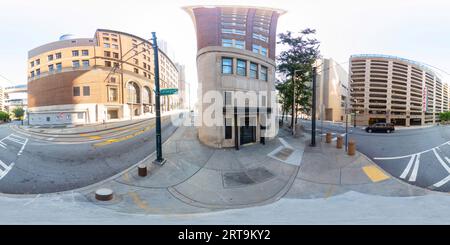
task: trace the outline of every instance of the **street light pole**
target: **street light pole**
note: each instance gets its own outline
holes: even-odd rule
[[[162,149],[161,128],[161,124],[160,101],[160,97],[159,64],[158,46],[157,42],[156,33],[152,31],[152,39],[153,45],[152,45],[154,53],[154,66],[155,88],[155,99],[156,109],[155,107],[156,113],[156,144],[157,158],[152,162],[161,165],[165,163],[165,159],[163,159],[162,154]]]
[[[311,142],[310,146],[315,147],[316,145],[316,102],[316,67],[313,67],[312,76],[312,116],[311,120],[312,124],[311,141]]]

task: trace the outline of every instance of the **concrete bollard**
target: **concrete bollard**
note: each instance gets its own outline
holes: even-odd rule
[[[113,199],[113,191],[111,189],[103,188],[102,189],[98,189],[95,193],[95,198],[100,201],[109,201]]]
[[[147,176],[147,166],[142,164],[138,166],[138,174],[140,177],[144,177]]]
[[[355,155],[356,149],[356,144],[354,140],[350,140],[348,144],[348,155],[352,156]]]
[[[332,139],[332,134],[330,133],[326,133],[326,143],[331,143]]]
[[[343,148],[343,138],[342,136],[338,136],[337,139],[336,148],[341,149]]]

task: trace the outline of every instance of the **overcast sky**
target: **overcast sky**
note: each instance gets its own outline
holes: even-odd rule
[[[317,37],[321,42],[321,52],[323,56],[332,58],[340,63],[347,62],[350,54],[374,53],[400,56],[429,64],[450,72],[450,2],[443,0],[342,0],[338,1],[332,0],[222,0],[213,1],[197,0],[73,0],[0,0],[0,85],[7,86],[14,84],[26,83],[27,73],[27,54],[28,50],[46,43],[58,40],[59,36],[70,33],[82,37],[93,37],[96,28],[105,28],[127,32],[145,38],[151,38],[151,31],[156,31],[159,38],[166,40],[170,48],[175,53],[176,61],[186,64],[187,81],[196,84],[196,42],[193,24],[190,18],[180,7],[188,5],[231,4],[263,6],[280,8],[289,11],[279,19],[278,32],[283,32],[287,30],[296,31],[309,27],[317,30]],[[348,62],[343,67],[348,70]]]

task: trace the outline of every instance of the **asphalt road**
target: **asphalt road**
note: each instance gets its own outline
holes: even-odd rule
[[[450,126],[436,126],[424,128],[406,129],[398,129],[393,133],[389,134],[383,133],[367,133],[360,127],[353,128],[349,125],[349,131],[348,138],[356,140],[357,144],[357,150],[364,154],[390,174],[395,177],[410,184],[433,190],[444,192],[450,192]],[[343,124],[335,124],[328,122],[321,123],[320,120],[317,124],[318,133],[317,136],[319,141],[321,134],[328,132],[345,135],[345,128]],[[311,121],[301,121],[308,131],[311,127]],[[323,125],[323,133],[321,130]]]
[[[19,129],[11,124],[0,124],[0,192],[11,194],[30,194],[59,192],[83,187],[106,179],[120,172],[137,163],[155,151],[155,135],[154,118],[132,125],[99,132],[66,136],[30,133]],[[177,127],[168,118],[162,121],[162,138],[163,142],[170,137]]]

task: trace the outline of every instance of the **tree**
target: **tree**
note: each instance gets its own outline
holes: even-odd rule
[[[308,85],[312,80],[312,71],[314,64],[319,57],[320,59],[320,50],[319,52],[320,42],[314,37],[316,30],[307,28],[301,31],[296,35],[289,31],[279,34],[280,41],[277,43],[284,45],[287,49],[281,52],[277,59],[277,68],[279,72],[285,78],[283,83],[290,83],[290,86],[280,87],[286,89],[283,93],[285,101],[290,97],[291,112],[292,116],[291,123],[292,128],[294,125],[294,118],[296,119],[299,110],[305,113],[309,113],[311,105],[311,90]],[[295,90],[295,102],[293,100]]]
[[[9,120],[9,114],[6,112],[0,111],[0,121],[1,121],[5,122]]]
[[[15,108],[14,108],[12,112],[13,112],[15,118],[22,120],[23,120],[23,117],[25,112],[23,108],[21,107],[17,107]]]

